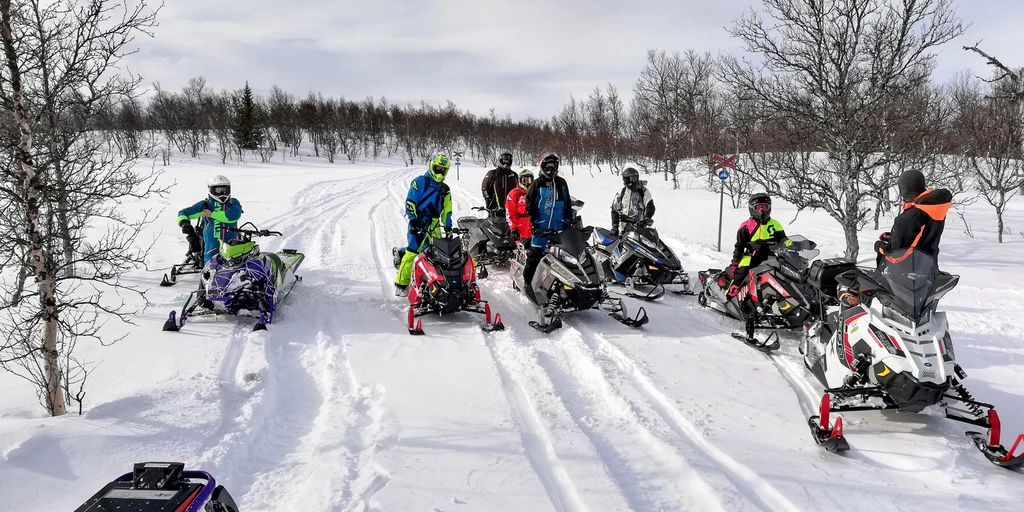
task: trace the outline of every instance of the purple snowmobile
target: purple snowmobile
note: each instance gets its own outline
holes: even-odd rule
[[[261,252],[253,237],[282,236],[280,232],[255,229],[243,229],[247,226],[256,227],[249,222],[239,228],[227,228],[240,236],[234,240],[221,242],[220,254],[206,264],[201,275],[200,288],[191,293],[179,312],[172,311],[163,327],[163,331],[178,331],[190,317],[217,315],[254,316],[258,318],[253,330],[265,330],[272,321],[277,308],[300,279],[295,273],[305,256],[292,249],[285,249],[275,253]]]
[[[147,462],[134,464],[133,472],[121,476],[109,483],[80,506],[74,512],[103,512],[112,511],[141,512],[239,512],[238,507],[226,489],[218,484],[212,474],[202,471],[186,471],[182,462]]]

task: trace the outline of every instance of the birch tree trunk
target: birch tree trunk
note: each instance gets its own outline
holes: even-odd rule
[[[45,248],[44,239],[39,227],[41,190],[42,186],[33,163],[32,150],[33,133],[25,105],[11,21],[11,0],[0,0],[0,33],[10,76],[13,104],[19,131],[19,138],[15,153],[22,172],[22,185],[25,202],[25,224],[26,234],[30,242],[28,257],[39,290],[44,329],[42,340],[42,350],[44,377],[43,386],[48,410],[52,416],[58,416],[66,413],[57,348],[56,278],[48,269],[49,260]]]

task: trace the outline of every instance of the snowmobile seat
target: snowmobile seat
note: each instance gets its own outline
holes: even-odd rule
[[[617,240],[617,237],[614,237],[608,229],[598,227],[593,230],[598,235],[600,244],[605,246],[609,246]]]
[[[838,285],[837,277],[841,274],[856,268],[855,263],[845,259],[839,258],[816,260],[812,263],[808,273],[808,280],[816,290],[826,297],[836,297]]]

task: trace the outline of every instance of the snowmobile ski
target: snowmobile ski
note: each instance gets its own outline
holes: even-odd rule
[[[562,320],[559,318],[555,318],[550,323],[544,324],[538,321],[530,321],[529,324],[531,327],[545,334],[549,334],[559,329],[563,326]]]
[[[833,425],[830,428],[831,396],[826,392],[822,398],[819,413],[819,415],[810,417],[808,423],[816,443],[820,447],[827,451],[835,453],[849,450],[850,446],[843,433],[843,428],[842,417],[837,417]]]
[[[770,353],[780,349],[781,348],[781,344],[779,336],[777,332],[773,332],[764,340],[760,340],[753,336],[748,336],[742,333],[731,333],[732,337],[743,342],[749,346],[766,353]]]
[[[1001,424],[998,414],[994,409],[989,409],[987,414],[988,426],[988,437],[977,431],[969,431],[965,434],[972,440],[974,444],[986,457],[989,461],[998,466],[1014,471],[1024,467],[1024,451],[1017,456],[1012,455],[1017,451],[1018,447],[1024,445],[1024,433],[1018,436],[1011,449],[1007,450],[1000,444]]]

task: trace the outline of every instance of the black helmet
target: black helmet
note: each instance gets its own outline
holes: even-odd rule
[[[639,172],[635,168],[629,167],[623,171],[621,175],[622,179],[624,185],[630,188],[635,188],[639,184],[640,180]]]
[[[500,168],[506,169],[510,169],[512,165],[513,161],[513,157],[511,153],[505,152],[500,155],[498,162]]]
[[[545,178],[552,179],[557,176],[560,159],[555,153],[549,153],[540,160],[540,174]]]
[[[751,218],[762,223],[770,219],[772,207],[772,201],[770,197],[767,193],[755,193],[748,199],[748,208]]]
[[[898,187],[900,195],[904,202],[911,202],[927,190],[925,176],[921,171],[915,170],[909,170],[902,173],[898,180]]]

